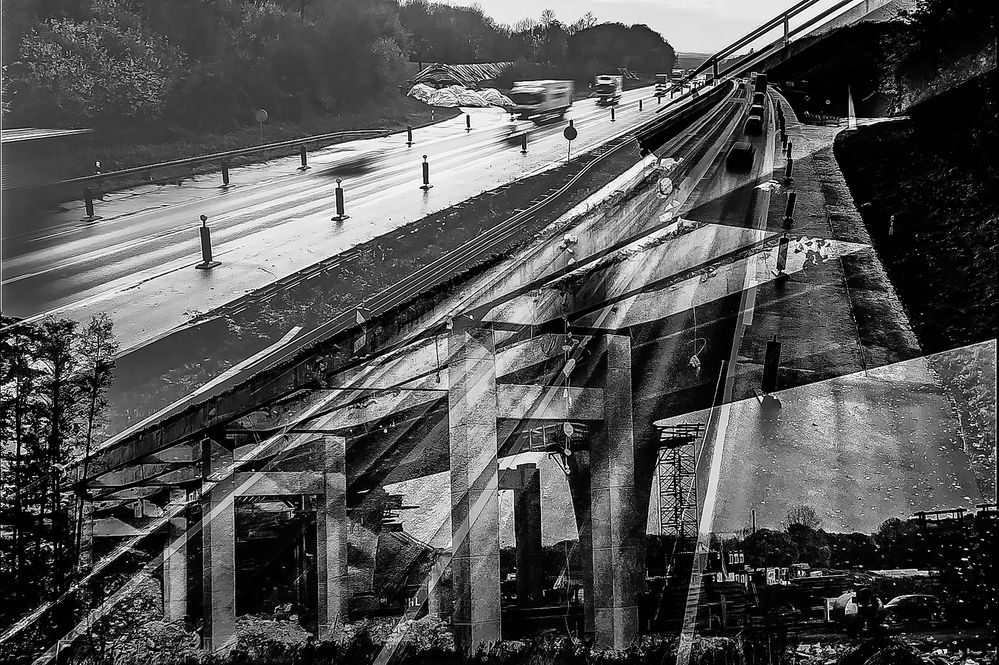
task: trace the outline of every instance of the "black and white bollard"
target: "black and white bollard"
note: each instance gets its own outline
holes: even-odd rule
[[[341,185],[342,181],[339,177],[336,180],[337,185],[335,191],[335,199],[336,215],[330,220],[332,221],[341,222],[350,217],[345,213],[344,196],[343,189]]]
[[[776,263],[777,267],[777,271],[776,275],[779,277],[786,276],[785,270],[786,266],[787,256],[789,241],[787,235],[785,234],[780,237],[778,247],[778,251]]]
[[[407,126],[407,141],[406,145],[411,147],[413,144],[413,130],[411,126]]]
[[[615,109],[611,106],[610,113],[610,118],[611,122],[615,122]]]
[[[309,169],[307,159],[307,151],[304,145],[300,147],[300,153],[301,165],[297,170],[304,171]]]
[[[222,187],[228,187],[230,183],[230,179],[228,163],[227,161],[223,160],[221,164],[222,182]]]
[[[522,154],[527,154],[527,149],[528,139],[526,131],[522,134],[521,145],[521,150]]]
[[[643,110],[643,100],[641,99],[639,99],[638,108],[639,112]]]
[[[207,226],[207,216],[203,214],[199,217],[203,224],[200,230],[200,236],[203,262],[195,266],[197,269],[206,270],[210,269],[221,264],[213,259],[211,244],[210,230]]]
[[[471,130],[471,119],[470,114],[466,114],[466,132],[470,132]]]
[[[433,187],[429,181],[429,164],[427,160],[427,155],[423,155],[422,173],[423,175],[423,183],[420,188],[426,191]]]
[[[778,375],[780,363],[781,343],[777,341],[777,337],[773,336],[772,340],[767,341],[766,346],[762,379],[761,385],[762,391],[766,394],[770,394],[776,392],[778,385]]]
[[[793,224],[793,217],[796,200],[796,192],[790,192],[786,203],[785,214],[783,223],[785,228],[790,228]]]
[[[86,216],[83,221],[94,221],[102,218],[95,215],[93,199],[93,194],[91,188],[86,187],[84,191],[84,200]]]

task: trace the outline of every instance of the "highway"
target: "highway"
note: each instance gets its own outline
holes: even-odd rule
[[[178,186],[146,186],[111,194],[95,204],[101,219],[85,223],[79,202],[25,229],[21,224],[5,224],[2,289],[5,313],[28,318],[54,314],[83,320],[99,310],[111,314],[124,351],[135,348],[179,325],[197,313],[207,312],[265,285],[472,196],[556,165],[566,158],[565,121],[538,126],[526,121],[513,122],[499,109],[470,109],[473,130],[465,132],[465,116],[414,131],[415,146],[405,146],[405,134],[341,144],[310,154],[311,169],[300,173],[296,157],[231,170],[231,186],[221,189],[218,174],[193,177]],[[578,100],[566,115],[580,132],[570,154],[579,155],[652,116],[659,107],[651,96],[651,88],[626,91],[612,123],[609,109],[596,107],[595,100]],[[223,264],[209,272],[192,269],[201,260],[197,229],[202,213],[209,218],[215,258]],[[342,178],[349,220],[333,223],[335,178]],[[429,156],[431,190],[419,190],[423,154]],[[522,154],[516,135],[529,131],[528,154]],[[644,99],[644,111],[638,112],[638,99]]]

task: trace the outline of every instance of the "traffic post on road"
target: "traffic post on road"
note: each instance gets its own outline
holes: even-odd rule
[[[87,187],[84,190],[84,200],[86,216],[83,221],[94,221],[102,218],[95,215],[93,199],[93,194],[91,188]]]
[[[789,193],[786,204],[784,220],[783,224],[785,228],[790,228],[793,224],[793,217],[796,200],[796,192],[793,191]]]
[[[213,260],[211,241],[210,230],[207,226],[207,216],[203,214],[199,217],[203,225],[200,229],[200,235],[202,254],[203,259],[202,263],[195,265],[196,269],[207,270],[220,265],[220,262]]]
[[[643,110],[643,100],[641,99],[639,99],[638,106],[638,110],[641,111]]]
[[[336,181],[335,197],[336,215],[330,221],[342,222],[350,217],[345,213],[344,196],[343,189],[341,185],[343,179],[337,178]]]
[[[521,150],[522,154],[526,154],[527,150],[528,138],[526,130],[521,137]]]
[[[425,191],[433,187],[429,181],[429,164],[427,160],[428,159],[427,155],[423,155],[422,173],[423,177],[423,184],[419,187]]]
[[[571,155],[571,142],[578,137],[578,131],[574,128],[572,120],[569,120],[569,125],[565,129],[563,133],[564,136],[568,142],[567,155],[567,164]]]
[[[794,181],[792,176],[793,170],[793,158],[788,157],[785,165],[784,182],[785,186],[790,186]]]
[[[610,113],[610,118],[611,122],[615,122],[615,109],[611,106]]]
[[[785,155],[790,159],[792,154],[792,152],[793,142],[789,141],[787,143]]]
[[[221,164],[222,182],[222,188],[228,187],[230,183],[230,179],[228,162],[224,159]]]
[[[785,270],[786,266],[788,247],[789,241],[787,235],[783,234],[779,240],[776,264],[777,269],[775,275],[776,277],[781,278],[787,277]]]
[[[764,364],[761,389],[765,394],[771,394],[777,390],[778,382],[778,374],[780,363],[781,344],[775,334],[771,340],[768,340],[766,344]]]
[[[300,171],[304,171],[309,169],[307,161],[307,152],[306,148],[303,144],[300,148],[300,152],[301,166],[297,169]]]
[[[413,144],[413,130],[411,126],[407,126],[407,141],[406,145],[410,148]]]
[[[470,132],[471,130],[471,119],[470,114],[466,114],[466,132]]]

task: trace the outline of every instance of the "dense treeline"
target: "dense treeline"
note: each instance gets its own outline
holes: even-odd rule
[[[600,71],[625,67],[645,74],[669,69],[674,53],[662,36],[643,25],[600,24],[591,14],[565,26],[547,9],[538,20],[525,20],[513,27],[500,25],[476,9],[434,4],[421,0],[400,4],[395,0],[157,0],[66,0],[62,1],[7,0],[2,4],[4,118],[10,125],[57,126],[83,125],[101,128],[153,127],[163,122],[184,127],[221,128],[251,124],[254,110],[263,107],[278,121],[359,109],[392,93],[413,73],[409,61],[477,62],[518,61],[517,75],[543,73],[585,80]]]
[[[115,358],[118,350],[110,319],[101,314],[82,327],[73,321],[48,319],[36,324],[21,323],[0,316],[0,625],[7,627],[43,602],[57,599],[88,566],[89,545],[80,528],[84,520],[83,504],[70,489],[83,469],[70,463],[93,448],[99,442],[107,405],[106,395],[114,376]],[[47,643],[54,634],[71,626],[76,598],[44,615],[28,634]]]

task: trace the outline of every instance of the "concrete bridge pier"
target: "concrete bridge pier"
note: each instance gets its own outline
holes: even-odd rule
[[[322,471],[233,473],[233,451],[222,441],[209,437],[202,442],[202,487],[203,629],[202,636],[204,647],[212,651],[227,649],[235,639],[235,496],[271,497],[317,495],[317,539],[316,566],[318,594],[318,630],[320,639],[329,639],[343,624],[348,606],[347,545],[345,442],[344,437],[324,435],[321,440],[324,462]],[[165,605],[169,616],[176,617],[186,604],[186,569],[182,552],[178,550],[164,562]],[[186,528],[185,521],[175,517],[170,526],[172,532]]]
[[[187,518],[183,511],[168,521],[163,563],[163,614],[166,621],[182,621],[188,613],[188,584],[187,543],[182,540],[187,530]],[[171,489],[168,507],[170,509],[186,503],[187,493],[185,489]]]
[[[595,640],[596,646],[626,649],[639,636],[638,595],[644,580],[643,544],[647,513],[639,503],[636,493],[635,455],[632,397],[631,352],[630,339],[626,336],[608,335],[606,341],[608,370],[605,388],[605,416],[603,445],[590,446],[590,511],[592,534]]]
[[[451,564],[454,595],[453,623],[456,648],[460,654],[471,655],[480,645],[501,639],[500,566],[497,442],[497,399],[494,338],[491,328],[453,329],[448,338],[450,484],[451,490],[452,556]]]
[[[202,491],[201,498],[202,520],[203,598],[203,646],[213,652],[227,648],[235,639],[235,477],[233,472],[234,452],[224,444],[224,439],[207,438],[202,441]]]
[[[516,546],[516,583],[518,603],[522,608],[539,603],[542,599],[543,589],[542,544],[542,515],[540,481],[540,472],[535,464],[523,464],[514,469],[504,469],[500,475],[500,489],[514,491],[514,523]]]
[[[608,368],[604,396],[604,434],[593,439],[587,452],[575,453],[570,460],[570,481],[583,564],[584,584],[584,628],[599,648],[626,649],[639,635],[638,595],[644,587],[644,541],[647,518],[647,491],[642,493],[636,485],[646,474],[636,472],[636,450],[634,438],[630,339],[626,336],[610,335],[605,338]]]
[[[347,521],[346,500],[345,437],[325,435],[323,439],[325,462],[323,477],[323,493],[319,498],[317,510],[317,535],[316,562],[318,586],[318,636],[321,640],[331,638],[347,619],[349,592],[347,554],[347,537],[349,526]]]

